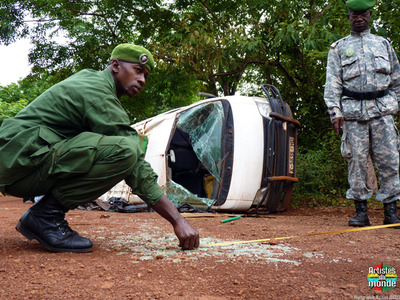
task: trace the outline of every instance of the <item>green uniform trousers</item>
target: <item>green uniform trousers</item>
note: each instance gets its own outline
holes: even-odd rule
[[[123,179],[134,191],[138,188],[151,196],[154,202],[158,201],[163,194],[157,183],[157,177],[154,172],[143,172],[140,168],[140,164],[136,164],[139,157],[144,156],[135,137],[107,136],[90,132],[84,132],[72,138],[61,141],[51,146],[46,153],[39,153],[38,157],[30,158],[42,161],[30,174],[14,183],[6,186],[6,193],[16,196],[25,197],[50,193],[66,208],[73,209],[80,205],[94,200],[106,192]]]

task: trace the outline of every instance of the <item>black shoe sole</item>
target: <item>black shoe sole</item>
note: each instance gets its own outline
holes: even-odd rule
[[[384,221],[384,225],[395,224],[397,223],[385,222]],[[392,227],[389,228],[400,229],[400,226],[394,226]]]
[[[354,227],[362,227],[371,226],[370,222],[364,223],[350,223],[349,221],[348,225]]]
[[[19,232],[28,239],[30,240],[35,239],[42,245],[47,249],[53,252],[66,252],[79,253],[83,253],[90,252],[91,251],[93,247],[88,248],[76,249],[56,248],[51,246],[40,238],[25,227],[23,225],[20,220],[16,226],[17,231]]]

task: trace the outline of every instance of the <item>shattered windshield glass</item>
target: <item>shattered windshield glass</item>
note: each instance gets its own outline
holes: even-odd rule
[[[221,177],[221,166],[222,162],[221,153],[221,146],[222,130],[224,122],[224,113],[221,101],[216,101],[193,107],[180,115],[178,120],[177,127],[189,134],[193,149],[197,157],[206,169],[214,176],[217,181],[220,181]]]

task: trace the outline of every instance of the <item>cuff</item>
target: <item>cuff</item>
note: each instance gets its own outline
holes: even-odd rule
[[[330,110],[329,111],[330,117],[331,121],[332,121],[337,118],[339,117],[343,117],[341,110],[337,107],[334,107]]]
[[[151,187],[145,195],[139,195],[142,200],[147,204],[149,205],[153,205],[157,204],[159,200],[160,200],[164,193],[160,186],[156,185],[155,185]]]

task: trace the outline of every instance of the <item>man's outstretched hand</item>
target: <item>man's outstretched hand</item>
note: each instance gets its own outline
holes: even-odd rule
[[[184,250],[190,250],[199,247],[199,234],[180,214],[176,208],[169,200],[164,194],[161,199],[154,205],[152,207],[155,211],[172,224],[175,233],[179,240],[179,246]]]
[[[175,233],[179,240],[179,245],[182,249],[183,250],[189,250],[200,247],[199,246],[199,233],[183,218],[182,217],[182,221],[179,221],[175,224],[174,229]]]

